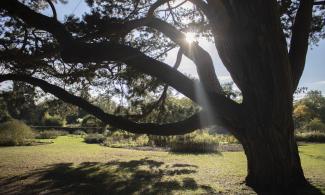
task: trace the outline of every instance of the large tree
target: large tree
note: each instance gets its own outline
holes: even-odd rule
[[[74,104],[108,124],[135,133],[143,133],[159,135],[172,135],[188,133],[197,129],[217,124],[225,127],[242,143],[247,159],[248,165],[246,183],[258,190],[280,189],[285,190],[307,183],[302,170],[293,128],[292,112],[293,94],[297,87],[304,68],[306,55],[309,42],[315,42],[324,36],[324,1],[258,0],[186,0],[182,1],[156,0],[108,0],[104,1],[86,0],[90,10],[80,18],[69,16],[63,21],[59,21],[55,1],[47,0],[30,1],[0,0],[1,16],[1,71],[0,82],[9,80],[22,81],[36,86],[68,103]],[[197,113],[184,120],[166,124],[156,123],[141,123],[139,118],[127,114],[107,113],[85,99],[80,92],[85,87],[91,87],[111,97],[120,93],[121,101],[128,99],[137,107],[142,102],[141,95],[162,93],[162,95],[138,110],[140,114],[145,115],[156,107],[161,107],[170,86],[202,107]],[[212,58],[197,42],[191,43],[185,42],[185,33],[190,31],[211,39],[214,43],[221,59],[243,96],[242,103],[238,103],[229,98],[223,90],[215,73]],[[177,70],[183,54],[193,61],[196,66],[199,80],[193,80]],[[162,62],[164,54],[173,48],[180,48],[174,67]],[[52,10],[52,16],[41,14],[44,9]],[[206,117],[213,120],[200,120]]]

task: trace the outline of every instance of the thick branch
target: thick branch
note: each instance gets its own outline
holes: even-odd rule
[[[0,4],[0,8],[7,10],[10,15],[16,16],[22,19],[25,23],[38,29],[41,29],[49,32],[53,34],[61,43],[64,42],[69,42],[73,39],[71,35],[60,22],[53,18],[45,16],[30,9],[30,8],[16,0],[1,0]]]
[[[130,116],[132,119],[136,119],[143,118],[149,115],[153,110],[157,108],[160,104],[163,105],[165,100],[167,96],[168,88],[169,86],[166,84],[165,83],[163,90],[159,99],[151,105],[150,106],[150,107],[145,110],[144,113],[138,115],[134,115]],[[177,58],[173,67],[174,69],[178,69],[178,68],[180,65],[182,59],[183,53],[181,48],[180,48],[177,55]]]
[[[297,87],[305,65],[306,56],[308,48],[308,41],[310,30],[312,18],[312,14],[313,0],[305,0],[300,2],[299,8],[296,15],[294,24],[292,30],[292,36],[290,46],[289,57],[291,65],[292,70],[293,86],[293,93]]]
[[[222,89],[219,81],[215,73],[215,71],[211,57],[207,51],[206,51],[196,43],[190,44],[185,41],[185,35],[180,31],[173,26],[166,22],[156,18],[153,18],[150,22],[145,25],[156,29],[161,32],[181,47],[185,55],[191,59],[195,63],[200,80],[203,84],[206,90],[213,92],[222,93]]]
[[[200,117],[202,113],[198,113],[183,121],[167,124],[162,125],[150,123],[137,123],[124,118],[120,116],[116,116],[111,114],[106,113],[98,107],[91,104],[85,100],[81,98],[71,94],[59,87],[51,84],[43,80],[36,78],[31,77],[24,75],[17,75],[10,74],[6,75],[0,75],[0,83],[4,81],[11,80],[20,81],[28,83],[32,85],[40,87],[44,91],[52,94],[62,100],[68,103],[72,104],[81,108],[100,119],[102,121],[115,127],[123,129],[133,133],[141,133],[159,135],[178,135],[188,133],[193,131],[199,128],[205,127],[212,124],[201,124]]]
[[[110,42],[104,43],[87,43],[73,39],[70,33],[65,29],[64,25],[53,19],[35,12],[17,1],[7,0],[3,0],[0,4],[1,8],[5,9],[12,15],[17,16],[33,27],[47,31],[53,34],[59,41],[61,49],[61,56],[65,62],[78,63],[98,62],[109,61],[120,61],[144,73],[158,78],[162,81],[171,86],[194,101],[198,102],[199,95],[197,93],[196,85],[193,81],[171,67],[164,63],[149,57],[137,50],[131,47]],[[240,107],[238,104],[222,95],[209,90],[205,90],[207,91],[206,97],[213,103],[209,109],[218,109],[218,116],[225,119],[219,121],[227,121],[228,126],[232,126],[231,123],[235,123],[239,124]],[[215,74],[214,69],[210,72],[206,71],[205,58],[211,59],[203,53],[203,55],[194,55],[197,64],[203,64],[203,75],[207,75],[208,78],[203,78],[203,80],[214,80],[214,78],[209,76],[209,74]],[[176,40],[179,38],[179,31],[174,31],[169,35]],[[194,54],[202,52],[199,47],[195,47]],[[165,22],[165,25],[159,29],[165,28],[171,30],[173,30],[167,26],[169,24]],[[210,84],[205,83],[205,86],[210,86],[211,83],[218,84],[218,82],[211,82]],[[209,64],[206,68],[212,68]],[[176,32],[176,36],[172,34]]]

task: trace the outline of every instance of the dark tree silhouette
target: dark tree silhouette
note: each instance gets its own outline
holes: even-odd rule
[[[270,190],[275,189],[288,190],[307,183],[302,170],[296,142],[294,136],[292,113],[293,96],[304,68],[309,41],[315,43],[324,36],[324,1],[305,0],[301,1],[279,0],[249,0],[245,1],[209,0],[170,1],[166,0],[100,1],[86,0],[91,10],[80,18],[69,16],[63,22],[57,19],[58,14],[52,1],[26,1],[22,3],[15,0],[0,0],[1,14],[1,69],[0,82],[9,80],[22,81],[38,87],[68,103],[74,104],[108,124],[135,133],[143,133],[159,135],[172,135],[188,133],[197,129],[216,124],[226,127],[243,145],[248,162],[248,174],[245,182],[256,189]],[[90,83],[114,93],[122,93],[134,102],[143,94],[162,91],[162,96],[155,102],[146,105],[145,111],[150,111],[149,107],[159,107],[166,94],[166,88],[170,86],[200,105],[202,110],[185,120],[167,124],[153,123],[142,123],[129,117],[105,112],[72,91]],[[196,42],[190,44],[186,42],[184,32],[193,31],[199,34],[213,39],[221,60],[230,73],[233,80],[242,92],[243,99],[242,103],[238,103],[227,97],[216,76],[211,56]],[[194,62],[200,81],[189,78],[177,70],[183,54]],[[175,66],[169,66],[161,60],[165,53],[176,47],[180,48]],[[52,10],[53,16],[46,16],[40,12],[47,7]],[[199,119],[212,114],[214,119],[203,122]],[[120,85],[121,89],[108,90],[112,86]]]

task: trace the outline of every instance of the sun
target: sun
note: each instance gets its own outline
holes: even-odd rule
[[[190,44],[194,42],[195,40],[196,42],[196,37],[195,33],[191,32],[187,32],[185,35],[185,39],[187,43],[188,42]]]

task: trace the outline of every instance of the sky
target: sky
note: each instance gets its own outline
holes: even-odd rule
[[[321,90],[323,95],[325,95],[325,40],[323,40],[318,43],[318,46],[309,47],[307,55],[305,69],[301,78],[299,85],[299,87],[306,87],[310,90]],[[203,39],[199,39],[199,45],[205,49],[209,52],[213,60],[216,72],[221,83],[223,83],[231,81],[231,77],[226,69],[223,65],[219,57],[214,44]],[[83,0],[68,1],[69,3],[65,5],[59,4],[61,3],[55,5],[58,13],[59,20],[63,20],[65,14],[71,14],[80,15],[89,9]],[[196,69],[192,61],[184,56],[179,70],[184,73],[188,74],[194,77],[197,77]],[[177,49],[174,49],[169,52],[165,60],[166,64],[173,65],[176,59]],[[47,15],[51,15],[51,11],[49,9],[44,13]]]
[[[325,40],[323,40],[318,43],[318,46],[309,47],[307,55],[306,60],[305,68],[303,74],[299,83],[299,87],[306,87],[310,90],[318,90],[322,91],[322,94],[325,95]],[[216,72],[221,83],[232,81],[228,71],[226,69],[220,59],[213,43],[203,40],[199,40],[199,45],[205,49],[209,52],[213,60]],[[179,69],[181,72],[192,75],[192,76],[197,77],[196,69],[194,63],[185,57],[182,62]],[[166,58],[166,62],[169,64],[173,64],[176,61],[177,49],[172,50]]]

